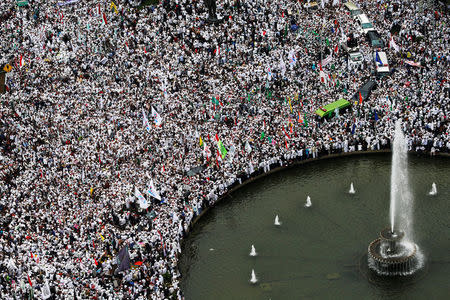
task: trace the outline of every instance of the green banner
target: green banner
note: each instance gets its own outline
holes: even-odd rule
[[[224,159],[227,153],[227,151],[221,141],[219,140],[218,144],[220,155],[221,153],[222,159]]]

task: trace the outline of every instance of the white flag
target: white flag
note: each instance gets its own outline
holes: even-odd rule
[[[332,58],[332,53],[331,53],[323,60],[322,60],[321,64],[323,67],[327,65],[331,62],[333,57]]]
[[[268,81],[271,81],[272,77],[272,73],[270,67],[268,67],[267,73],[267,77]]]
[[[334,6],[339,5],[339,0],[333,0],[332,6],[333,5]]]
[[[245,146],[245,150],[247,153],[251,153],[252,149],[248,141],[247,140]]]
[[[164,94],[164,98],[166,99],[168,98],[167,87],[167,78],[165,78],[163,83],[162,84],[162,89]]]
[[[153,106],[152,107],[152,111],[151,111],[153,119],[154,119],[154,124],[155,122],[156,126],[161,126],[162,122],[162,119],[159,113],[155,110]]]
[[[394,48],[395,51],[398,52],[400,51],[400,47],[396,44],[393,38],[394,37],[391,37],[389,43],[389,48]]]
[[[293,67],[295,67],[297,60],[295,51],[294,49],[290,51],[288,55],[290,68],[292,71]]]
[[[150,132],[151,128],[150,129],[150,125],[149,123],[144,109],[142,109],[143,115],[143,124],[147,131]]]
[[[138,200],[138,202],[140,206],[140,208],[145,209],[149,207],[149,203],[148,202],[138,189],[139,188],[135,187],[135,196]]]
[[[159,200],[160,202],[161,200],[161,198],[155,187],[152,178],[150,181],[150,186],[148,190],[147,191],[147,192],[150,196]]]
[[[279,67],[281,71],[281,74],[284,78],[286,70],[286,66],[283,59],[281,55],[280,56],[280,60]]]
[[[323,83],[327,83],[328,79],[328,77],[326,73],[322,70],[320,70],[319,73],[320,77],[320,81]]]
[[[203,141],[204,148],[203,149],[203,153],[205,157],[209,158],[211,156],[211,152],[205,141]]]
[[[47,299],[51,297],[51,293],[47,280],[44,285],[41,288],[42,299]]]

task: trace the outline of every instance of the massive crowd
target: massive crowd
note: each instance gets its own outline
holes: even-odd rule
[[[449,38],[448,15],[439,7],[423,7],[420,1],[381,0],[375,1],[356,1],[385,41],[391,75],[377,78],[371,48],[341,1],[324,1],[324,8],[309,11],[302,6],[307,1],[269,0],[217,0],[218,24],[205,22],[209,14],[202,1],[164,0],[158,5],[136,9],[124,1],[100,1],[28,0],[29,6],[18,7],[14,1],[0,1],[0,66],[10,64],[14,70],[7,75],[8,92],[0,96],[0,177],[0,294],[2,299],[44,298],[67,299],[182,299],[178,261],[180,244],[193,218],[230,188],[257,173],[301,159],[333,153],[389,148],[395,120],[402,119],[411,151],[449,152]],[[379,85],[365,101],[351,99],[352,106],[323,121],[313,111],[340,98],[350,99],[369,78]],[[341,44],[354,32],[365,60],[358,66],[350,65]],[[325,66],[319,66],[320,59],[330,54],[333,59]],[[400,49],[388,47],[391,36]],[[404,62],[421,62],[419,67]]]

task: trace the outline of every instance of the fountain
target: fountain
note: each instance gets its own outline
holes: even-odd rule
[[[437,195],[437,188],[436,183],[433,182],[432,185],[431,192],[430,190],[429,195],[433,196],[436,195]]]
[[[254,245],[251,246],[251,251],[249,255],[252,256],[257,256],[257,255]]]
[[[251,277],[250,282],[253,284],[257,283],[258,279],[257,281],[256,275],[254,269],[252,269]]]
[[[390,211],[390,227],[381,231],[379,238],[371,242],[368,248],[368,266],[379,275],[388,276],[400,276],[411,275],[423,267],[423,257],[417,245],[412,241],[413,237],[412,232],[412,209],[413,199],[409,188],[407,164],[407,142],[401,128],[401,122],[399,119],[395,126],[395,133],[393,145],[393,152],[391,178]]]
[[[278,215],[276,215],[274,223],[274,225],[279,226],[281,225],[281,221],[280,223]]]
[[[311,207],[312,204],[310,196],[307,196],[306,202],[304,206],[305,207]]]
[[[353,182],[351,182],[349,193],[350,194],[355,194],[355,190],[353,184]]]

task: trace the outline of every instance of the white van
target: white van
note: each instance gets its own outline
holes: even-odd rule
[[[357,16],[358,15],[362,14],[362,13],[361,9],[352,2],[351,1],[347,1],[349,2],[344,3],[344,5],[350,13],[350,16],[353,17]]]
[[[349,61],[349,65],[353,66],[357,66],[363,63],[364,59],[363,55],[358,51],[354,52],[349,53],[348,57]]]
[[[380,77],[391,74],[390,73],[390,70],[389,65],[386,54],[387,53],[383,52],[375,51],[373,54],[373,58],[376,69],[377,76],[381,76]]]
[[[364,35],[368,32],[372,30],[375,30],[372,24],[368,18],[365,14],[361,14],[356,17],[356,22],[357,22],[359,27],[359,31]]]

